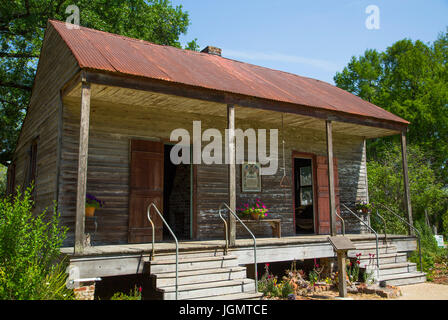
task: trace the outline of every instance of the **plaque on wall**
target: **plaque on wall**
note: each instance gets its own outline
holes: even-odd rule
[[[246,162],[242,164],[241,172],[242,174],[242,192],[261,192],[261,177],[260,173],[261,171],[261,167],[260,163],[250,163]]]

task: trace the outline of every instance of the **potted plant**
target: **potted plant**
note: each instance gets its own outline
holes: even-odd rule
[[[95,209],[103,207],[105,202],[95,197],[94,195],[90,194],[86,194],[85,214],[87,216],[94,216]]]
[[[253,219],[253,220],[257,220],[268,217],[268,209],[262,201],[258,198],[257,198],[253,204],[247,203],[243,204],[243,205],[239,210],[242,216],[245,217],[249,217]]]
[[[365,214],[370,214],[372,211],[374,207],[374,205],[373,203],[369,203],[365,201],[360,201],[362,202],[357,202],[355,206],[356,210],[360,213]]]

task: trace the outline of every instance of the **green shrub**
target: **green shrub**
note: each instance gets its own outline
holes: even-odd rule
[[[51,213],[46,210],[36,216],[32,214],[33,203],[30,198],[31,189],[27,190],[22,194],[18,188],[15,198],[6,197],[0,200],[0,299],[16,300],[65,299],[73,299],[73,292],[65,287],[67,275],[65,271],[66,263],[60,260],[60,249],[66,233],[66,228],[59,226],[59,214],[56,209]]]
[[[137,288],[138,287],[134,287],[134,289],[130,291],[129,295],[122,292],[118,292],[113,295],[110,299],[111,300],[141,300],[141,287]]]
[[[435,266],[435,262],[446,259],[447,255],[447,250],[443,248],[438,247],[437,243],[431,229],[424,223],[420,221],[416,221],[414,224],[416,229],[420,231],[421,237],[421,247],[422,257],[423,271],[427,273],[427,278],[430,282],[432,279],[433,273]],[[421,270],[420,265],[420,259],[418,250],[415,250],[410,257],[410,261],[417,263],[418,270]]]

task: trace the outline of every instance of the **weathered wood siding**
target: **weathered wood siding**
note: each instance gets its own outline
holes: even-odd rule
[[[219,128],[224,138],[224,129],[227,125],[225,115],[214,117],[198,114],[184,113],[176,115],[158,108],[114,104],[93,99],[91,103],[91,111],[87,187],[87,191],[106,201],[106,206],[96,212],[98,227],[94,240],[94,244],[115,243],[126,243],[128,226],[129,164],[129,141],[134,138],[141,139],[169,140],[171,131],[177,128],[183,128],[189,131],[192,139],[192,120],[202,120],[202,131],[208,128]],[[197,239],[223,238],[223,225],[218,215],[217,210],[221,202],[228,202],[228,169],[226,165],[209,165],[201,164],[194,167],[197,174],[195,181],[195,209],[197,225],[194,232]],[[80,100],[75,98],[65,98],[64,103],[64,117],[60,189],[61,196],[59,202],[65,224],[71,228],[67,244],[73,244],[73,230],[75,218],[76,174],[79,132]],[[366,198],[365,173],[365,165],[362,152],[363,142],[361,137],[345,136],[334,133],[334,155],[338,160],[341,202],[350,203]],[[262,192],[258,194],[253,193],[241,194],[240,166],[237,166],[237,207],[247,198],[260,197],[270,209],[273,217],[282,219],[282,235],[293,235],[295,231],[293,224],[292,188],[280,188],[280,181],[282,174],[281,133],[279,129],[279,163],[276,175],[262,177]],[[322,155],[326,154],[325,131],[285,129],[286,143],[286,173],[291,176],[291,159],[292,151],[307,152]],[[252,121],[248,123],[238,119],[238,107],[236,113],[236,127],[243,129],[249,128],[280,129],[267,123]],[[268,224],[255,231],[257,236],[270,236],[271,230]],[[86,219],[86,232],[93,232],[93,220]],[[244,236],[244,231],[238,226],[237,235]]]
[[[79,71],[77,63],[60,36],[50,25],[46,31],[31,98],[15,151],[14,160],[16,164],[15,186],[24,185],[29,164],[29,151],[32,140],[38,137],[37,150],[37,165],[35,185],[35,211],[40,212],[47,207],[52,211],[53,201],[57,200],[56,184],[57,186],[58,138],[59,118],[61,109],[60,92],[61,87]]]

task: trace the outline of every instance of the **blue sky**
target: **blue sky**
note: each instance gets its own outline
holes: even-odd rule
[[[352,56],[362,55],[366,49],[372,48],[382,51],[396,41],[405,38],[415,40],[419,39],[427,43],[434,41],[439,33],[445,30],[448,25],[448,0],[333,0],[297,1],[289,0],[268,1],[238,0],[172,0],[172,5],[182,5],[184,10],[189,12],[191,24],[186,35],[180,37],[183,44],[197,37],[201,49],[208,45],[222,48],[224,57],[284,71],[325,81],[333,84],[333,75],[347,64]],[[380,24],[377,30],[366,29],[365,22],[369,15],[365,9],[370,5],[376,5],[379,10]]]

